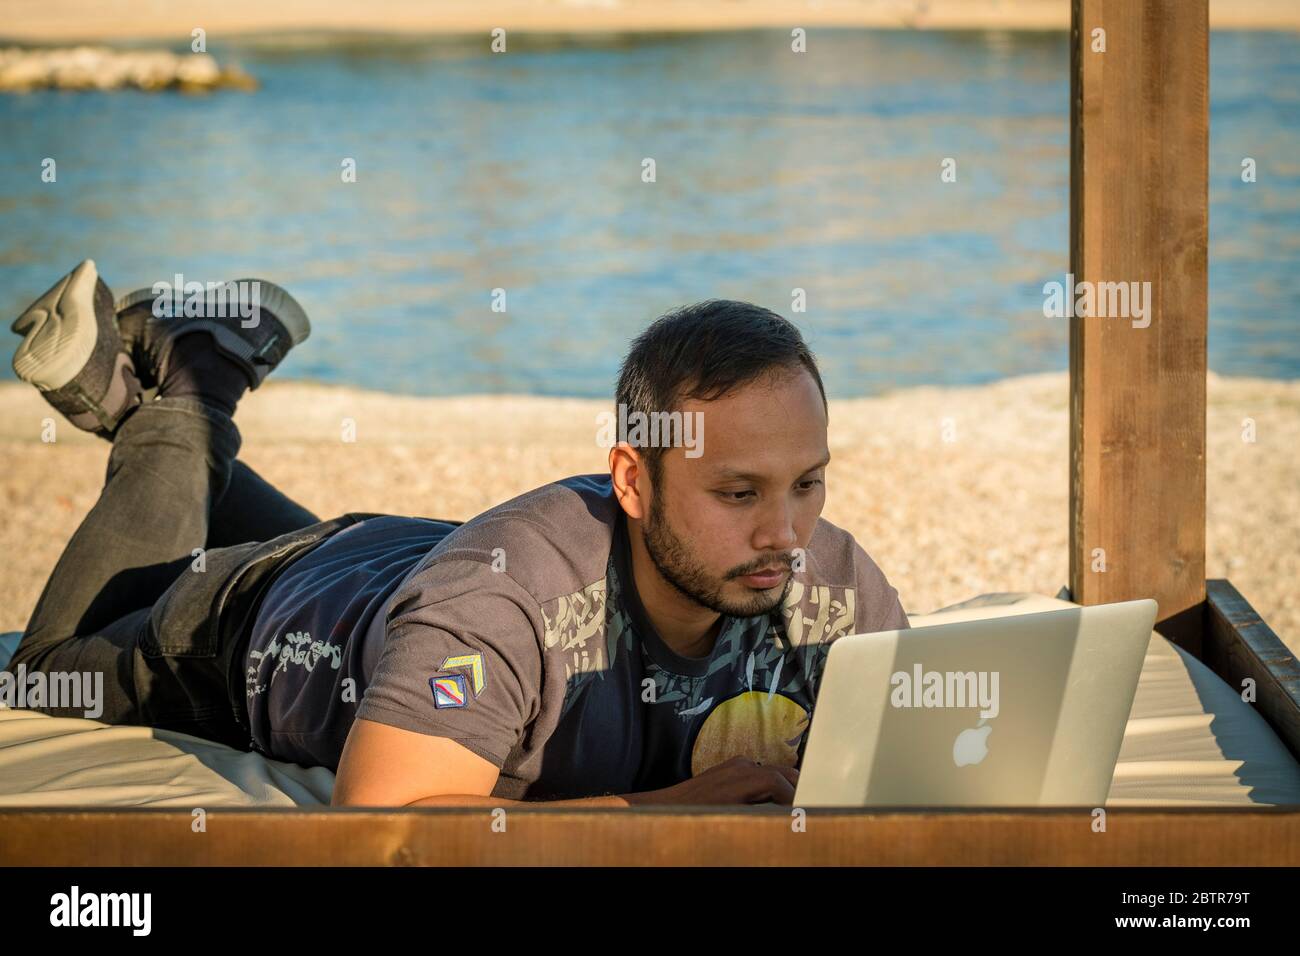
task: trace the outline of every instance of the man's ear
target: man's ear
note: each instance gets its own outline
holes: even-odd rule
[[[643,520],[648,508],[648,502],[645,496],[648,491],[648,472],[640,452],[627,442],[620,442],[610,449],[609,466],[614,493],[627,517],[636,520]]]

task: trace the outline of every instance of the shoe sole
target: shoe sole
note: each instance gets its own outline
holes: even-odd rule
[[[285,328],[291,339],[291,349],[310,336],[310,321],[299,303],[282,287],[263,279],[243,278],[222,283],[222,288],[242,288],[244,283],[256,283],[258,288],[258,310],[265,309]],[[239,330],[224,322],[204,317],[193,317],[174,328],[177,333],[182,329],[201,330],[209,332],[220,350],[253,371],[258,381],[250,386],[255,390],[275,366],[252,364],[252,356],[268,346],[270,342],[255,346]],[[150,287],[129,293],[114,305],[115,314],[158,297]],[[217,289],[206,289],[204,297],[204,312],[209,314],[230,301],[229,297]],[[160,355],[157,375],[160,380],[165,377],[170,348],[167,344]]]
[[[49,403],[76,427],[109,439],[122,418],[138,404],[139,384],[128,356],[124,355],[111,308],[112,293],[99,277],[93,260],[86,259],[28,307],[10,327],[24,337],[12,360],[15,375],[37,388]]]
[[[12,366],[17,377],[43,391],[56,391],[71,382],[87,365],[99,340],[98,320],[93,308],[86,310],[76,300],[93,303],[95,285],[98,277],[92,260],[86,260],[71,273],[34,302],[11,326],[11,331],[25,336],[12,358]],[[39,302],[52,298],[49,308],[34,308]]]

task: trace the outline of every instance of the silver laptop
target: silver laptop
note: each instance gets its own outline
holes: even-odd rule
[[[832,644],[822,676],[794,800],[794,807],[1105,805],[1157,610],[1156,601],[1142,600],[843,637]]]

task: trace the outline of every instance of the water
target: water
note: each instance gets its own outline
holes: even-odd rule
[[[850,397],[918,383],[967,384],[1067,366],[1066,324],[1042,317],[1042,285],[1065,273],[1068,241],[1068,52],[1065,34],[813,31],[807,55],[793,55],[785,32],[513,43],[510,54],[491,56],[480,39],[210,46],[220,60],[237,60],[262,83],[260,91],[208,96],[44,93],[0,97],[0,315],[11,317],[82,257],[91,256],[118,294],[180,273],[201,280],[260,275],[288,286],[313,315],[314,335],[276,374],[417,394],[498,392],[607,397],[629,339],[655,316],[678,304],[715,296],[760,302],[798,321],[820,357],[830,393]],[[1212,40],[1210,367],[1221,373],[1293,378],[1300,367],[1300,35],[1216,34]],[[1257,159],[1258,183],[1240,182],[1242,157]],[[942,158],[957,159],[957,183],[940,182]],[[40,182],[42,158],[57,160],[57,183]],[[341,161],[356,159],[357,183],[341,182]],[[806,289],[807,313],[791,312],[793,288]],[[645,157],[656,160],[657,183],[640,180]],[[507,312],[491,311],[494,288],[505,288]]]

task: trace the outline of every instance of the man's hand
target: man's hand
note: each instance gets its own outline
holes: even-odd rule
[[[749,758],[734,757],[688,780],[663,789],[624,795],[629,805],[660,804],[706,805],[713,804],[749,804],[769,802],[791,806],[800,772],[790,767],[760,764]]]

